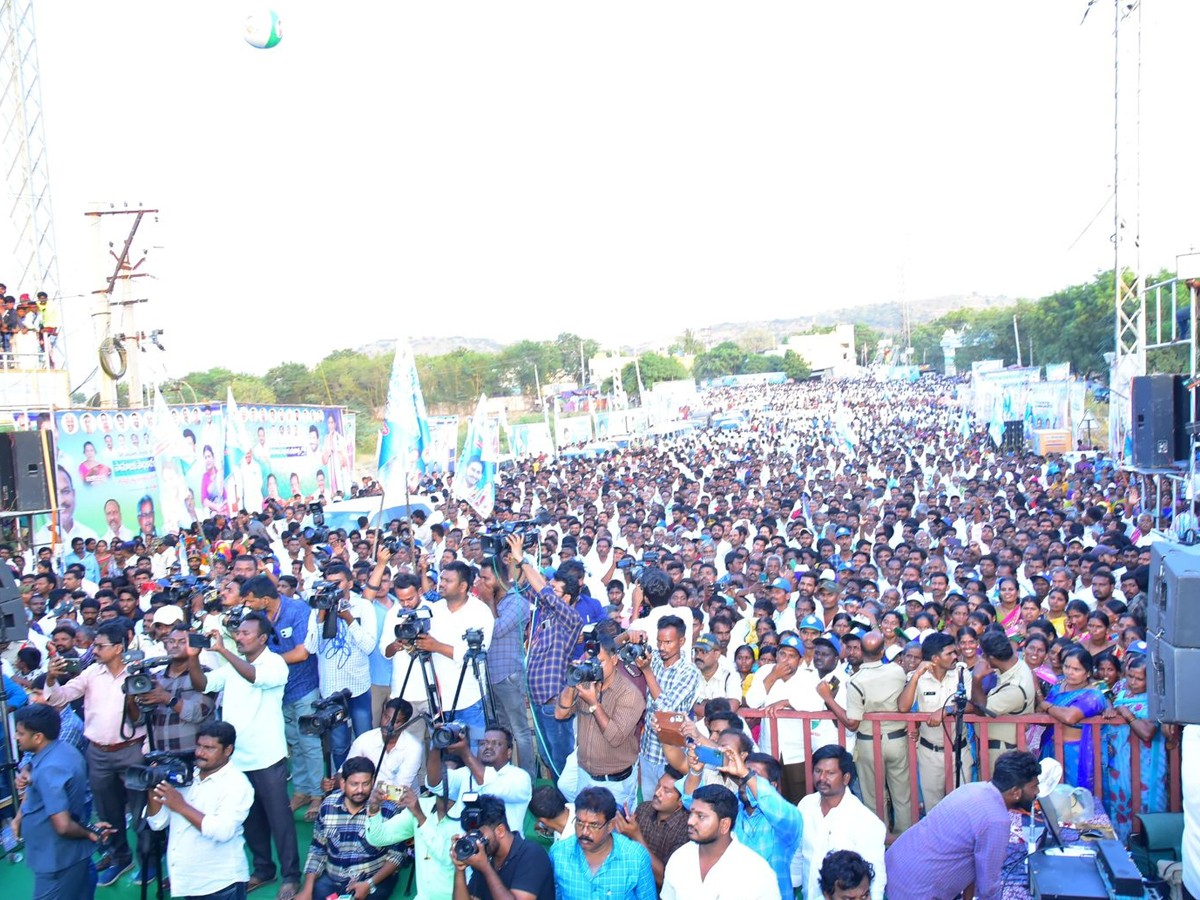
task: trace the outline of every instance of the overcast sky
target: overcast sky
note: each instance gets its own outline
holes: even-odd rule
[[[508,341],[571,330],[609,342],[634,342],[721,321],[802,315],[818,308],[960,293],[1037,297],[1111,266],[1111,209],[1112,171],[1112,4],[1101,0],[1081,26],[1085,0],[689,2],[277,2],[285,37],[272,51],[254,50],[242,40],[242,19],[254,4],[56,0],[36,3],[40,63],[63,294],[83,295],[103,284],[82,214],[92,201],[142,203],[164,212],[134,248],[154,247],[134,295],[149,297],[140,325],[162,328],[171,374],[218,364],[259,373],[284,359],[312,363],[330,351],[398,335],[464,334]],[[1173,265],[1175,255],[1200,242],[1196,55],[1200,2],[1151,0],[1143,22],[1142,246],[1145,269]],[[87,299],[66,299],[76,380],[95,365]]]

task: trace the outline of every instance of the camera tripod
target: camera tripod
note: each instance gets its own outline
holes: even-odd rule
[[[149,886],[145,876],[148,864],[153,857],[155,865],[156,896],[157,900],[164,900],[163,848],[166,841],[166,831],[158,832],[149,828],[146,822],[146,812],[149,796],[148,791],[137,819],[135,830],[140,882],[140,900],[146,900]],[[145,723],[149,753],[158,751],[150,712],[156,704],[144,706],[139,702],[139,708]]]
[[[487,667],[487,651],[480,646],[469,647],[463,659],[450,711],[449,718],[453,721],[461,691],[467,672],[468,664],[479,687],[486,728],[490,728],[496,725],[498,721],[491,691]]]

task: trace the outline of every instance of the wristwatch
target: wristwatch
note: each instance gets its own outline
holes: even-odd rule
[[[368,895],[374,895],[377,890],[377,884],[373,881],[369,881]]]
[[[594,704],[587,707],[587,711],[590,715],[594,715],[598,705]]]

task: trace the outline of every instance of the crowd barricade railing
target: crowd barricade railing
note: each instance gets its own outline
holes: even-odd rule
[[[1027,727],[1033,725],[1058,725],[1053,734],[1054,758],[1062,765],[1064,757],[1064,736],[1062,724],[1045,714],[993,717],[970,714],[963,716],[964,724],[972,726],[975,733],[980,780],[990,780],[990,758],[987,752],[989,728],[999,724],[1016,724],[1016,749],[1028,750]],[[920,725],[928,722],[929,713],[897,713],[867,713],[862,721],[904,725],[907,732],[907,753],[910,771],[911,810],[920,810],[917,753]],[[778,723],[780,719],[836,722],[839,743],[845,747],[847,729],[832,712],[772,711],[742,707],[737,714],[748,720],[760,720],[765,733],[759,737],[769,736],[771,748],[779,747]],[[1104,766],[1101,726],[1128,728],[1126,720],[1094,717],[1082,720],[1078,725],[1092,725],[1093,791],[1099,805],[1102,800]],[[885,769],[882,752],[882,735],[886,729],[876,726],[871,740],[874,769],[876,813],[886,822]],[[1180,752],[1177,744],[1167,747],[1168,779],[1168,812],[1182,811]],[[1142,741],[1131,735],[1130,774],[1132,812],[1136,815],[1141,811],[1141,752],[1136,752]],[[803,730],[805,785],[813,785],[811,757],[815,748],[812,743],[812,729],[810,725]],[[954,788],[954,755],[953,740],[943,741],[944,767],[947,791]],[[949,727],[953,728],[953,716],[946,716]]]

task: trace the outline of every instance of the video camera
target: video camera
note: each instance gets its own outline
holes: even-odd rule
[[[193,770],[191,765],[181,758],[162,751],[153,751],[145,755],[146,765],[128,766],[122,776],[125,788],[132,791],[147,792],[162,782],[177,788],[190,785],[193,780]]]
[[[175,576],[169,579],[168,587],[162,589],[168,599],[168,603],[172,605],[181,605],[190,599],[193,594],[194,590],[190,583],[187,582],[184,576]]]
[[[420,607],[410,610],[405,610],[399,613],[394,631],[396,640],[405,643],[413,643],[422,635],[429,633],[432,619],[432,612],[426,607]]]
[[[341,608],[343,602],[342,589],[337,583],[326,580],[319,580],[312,583],[312,592],[308,601],[311,609],[333,611]]]
[[[464,862],[476,853],[481,844],[486,845],[486,840],[480,829],[482,825],[482,810],[478,802],[478,793],[463,793],[462,798],[463,808],[461,813],[460,822],[464,833],[455,841],[453,849],[454,855],[460,862]]]
[[[430,738],[430,748],[444,750],[463,739],[467,733],[467,726],[461,723],[451,722],[434,724]]]
[[[504,522],[498,528],[480,535],[481,552],[486,556],[495,557],[499,559],[508,556],[509,548],[507,538],[511,535],[518,535],[522,538],[523,553],[533,552],[538,546],[540,538],[540,528],[549,525],[551,521],[549,513],[543,510],[532,519]]]
[[[153,691],[157,686],[156,680],[148,673],[150,669],[170,664],[169,657],[157,657],[147,660],[143,651],[139,650],[129,650],[122,654],[121,660],[126,669],[126,677],[122,685],[122,692],[129,697],[140,697]]]
[[[331,732],[336,727],[349,718],[349,709],[350,693],[348,689],[344,689],[312,704],[313,714],[299,716],[298,724],[299,730],[302,734],[320,736]]]
[[[311,545],[327,543],[329,535],[329,530],[325,525],[325,520],[322,503],[312,503],[307,506],[313,522],[313,526],[305,527],[301,532],[306,542]]]

